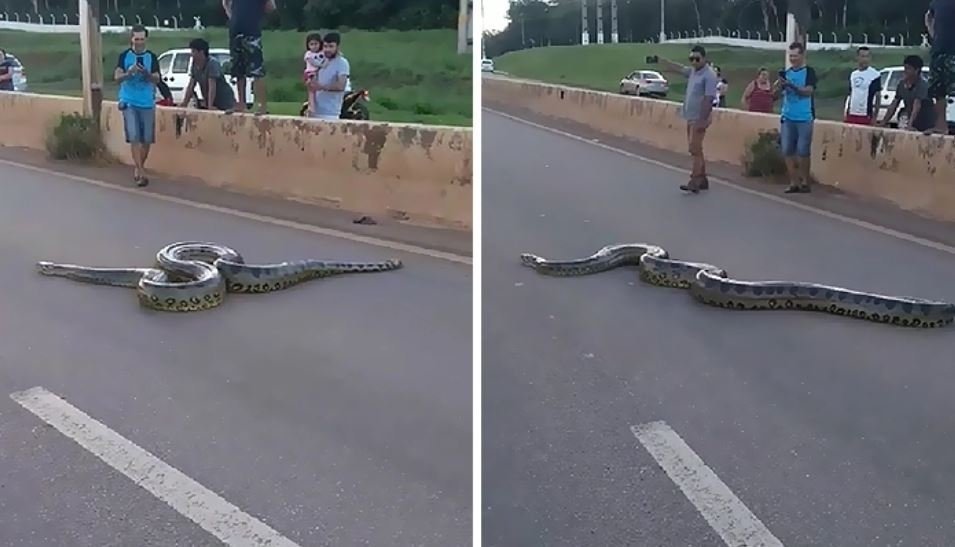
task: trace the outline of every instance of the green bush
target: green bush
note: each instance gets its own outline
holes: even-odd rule
[[[767,177],[771,178],[786,175],[786,165],[780,149],[779,143],[780,136],[777,130],[760,132],[758,136],[747,144],[743,159],[744,174],[749,177]]]
[[[94,119],[77,113],[73,113],[61,116],[58,124],[52,128],[47,138],[46,146],[51,157],[58,160],[93,160],[101,157],[104,148],[102,142],[99,127]]]

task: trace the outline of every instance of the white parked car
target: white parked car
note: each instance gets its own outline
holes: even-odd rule
[[[639,70],[631,73],[620,81],[620,93],[641,96],[654,96],[664,98],[668,95],[669,89],[669,82],[659,72],[646,70]]]
[[[491,59],[483,58],[481,64],[481,68],[482,72],[489,72],[493,73],[495,70],[494,63]]]
[[[904,75],[904,67],[900,66],[888,67],[880,71],[882,87],[880,98],[880,106],[878,112],[878,119],[882,120],[895,99],[897,89]],[[955,126],[955,97],[950,96],[948,99],[947,113],[946,117],[950,127]],[[897,111],[892,120],[888,124],[893,127],[897,127],[898,123],[899,112]],[[922,76],[926,81],[929,77],[929,67],[923,67],[922,72]],[[849,101],[848,95],[845,102],[844,109],[848,109]]]
[[[28,91],[28,83],[24,68],[21,62],[14,56],[8,53],[7,52],[5,60],[8,62],[13,73],[13,80],[14,91],[19,92],[24,92]]]
[[[187,48],[166,51],[158,56],[160,73],[163,80],[169,88],[173,96],[173,100],[178,104],[185,98],[185,89],[189,82],[192,65],[192,57],[191,50]],[[236,85],[236,79],[228,74],[231,62],[231,57],[229,49],[219,49],[210,49],[210,56],[216,59],[221,65],[237,100],[238,98],[238,89]],[[251,108],[253,104],[252,80],[248,79],[246,83],[246,98],[247,106]],[[196,85],[196,98],[204,100],[200,86]]]

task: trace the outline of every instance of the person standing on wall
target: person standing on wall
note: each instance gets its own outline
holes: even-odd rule
[[[943,135],[948,133],[947,114],[947,105],[949,97],[955,96],[955,0],[933,0],[925,17],[925,23],[932,42],[930,62],[929,94],[931,99],[935,99],[935,126],[934,131]]]
[[[209,51],[210,47],[207,41],[200,37],[191,41],[189,45],[192,56],[192,65],[189,82],[186,87],[184,98],[180,106],[187,107],[195,95],[195,88],[197,84],[202,94],[205,109],[215,109],[229,113],[235,108],[236,103],[234,94],[225,77],[224,73],[218,60],[210,56]]]
[[[712,120],[712,112],[717,101],[719,78],[707,62],[705,47],[697,45],[691,49],[689,57],[690,66],[684,66],[660,57],[660,62],[688,79],[682,114],[687,124],[687,136],[689,152],[693,160],[693,166],[689,182],[679,188],[686,192],[696,193],[709,188],[703,147],[706,132]]]
[[[921,75],[924,63],[921,57],[917,55],[909,55],[904,60],[904,67],[903,78],[897,87],[895,99],[889,107],[885,117],[879,121],[879,126],[885,126],[894,116],[900,105],[903,106],[903,113],[907,120],[906,128],[910,130],[924,132],[932,129],[936,124],[935,113],[932,102],[929,97],[928,84]],[[900,118],[900,128],[903,126]]]
[[[879,97],[882,85],[880,72],[871,66],[871,50],[864,46],[857,49],[857,69],[852,72],[849,77],[850,93],[847,108],[844,114],[844,123],[858,125],[872,125],[878,116]]]
[[[114,73],[114,80],[120,84],[118,104],[123,115],[126,140],[130,144],[132,157],[135,166],[134,173],[134,180],[138,186],[146,186],[149,182],[145,172],[145,165],[152,145],[155,141],[155,103],[156,85],[161,79],[158,60],[155,54],[146,48],[148,30],[139,24],[131,28],[131,47],[120,54]]]
[[[805,64],[805,45],[799,42],[793,42],[789,47],[789,60],[791,68],[780,72],[779,77],[774,87],[777,94],[781,94],[783,98],[780,135],[783,155],[786,162],[790,180],[786,193],[810,193],[811,152],[815,114],[815,106],[814,97],[817,80],[816,72]]]
[[[267,114],[267,92],[265,79],[266,75],[262,45],[262,31],[265,15],[276,10],[275,0],[222,0],[223,7],[229,20],[229,39],[232,64],[231,75],[237,79],[238,96],[237,111],[244,112],[248,103],[246,95],[248,78],[254,79],[252,84],[254,99],[258,104],[257,114]]]
[[[324,37],[323,42],[324,63],[317,73],[316,77],[309,81],[309,89],[315,96],[314,102],[315,107],[314,118],[326,120],[340,120],[345,92],[348,83],[350,72],[350,66],[348,60],[340,53],[341,35],[336,32],[330,32]]]

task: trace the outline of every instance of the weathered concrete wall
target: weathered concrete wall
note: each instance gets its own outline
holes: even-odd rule
[[[67,97],[55,97],[31,94],[0,92],[0,145],[5,146],[38,149],[45,149],[48,132],[59,119],[61,115],[82,112],[82,99]]]
[[[939,137],[928,137],[915,133],[847,125],[828,121],[818,121],[815,126],[813,148],[813,174],[824,184],[835,186],[847,192],[888,200],[907,210],[940,220],[955,221],[955,139]],[[552,118],[572,121],[606,134],[629,139],[667,150],[683,152],[687,149],[685,124],[679,116],[680,105],[671,102],[636,98],[560,86],[498,78],[484,78],[483,97],[486,104],[518,107]],[[740,164],[747,143],[762,131],[779,128],[779,120],[777,116],[722,109],[717,111],[706,140],[706,152],[709,159]]]
[[[402,124],[346,122],[332,123],[289,117],[258,117],[164,108],[157,111],[157,141],[147,165],[151,171],[174,177],[191,177],[213,186],[327,206],[418,223],[470,230],[472,222],[472,129]],[[43,148],[48,127],[63,113],[82,109],[79,99],[0,93],[0,145]],[[131,162],[123,130],[122,115],[115,103],[104,103],[102,118],[103,138],[108,151],[122,162]]]
[[[472,133],[470,129],[372,123],[328,123],[289,117],[262,117],[226,115],[192,110],[160,109],[157,119],[157,141],[148,166],[167,175],[197,177],[207,184],[371,214],[386,215],[403,220],[467,229],[471,227],[472,191]],[[104,106],[103,117],[104,137],[108,150],[124,161],[130,161],[123,132],[121,112],[111,103]]]

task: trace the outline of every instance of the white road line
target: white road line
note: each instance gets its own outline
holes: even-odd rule
[[[679,435],[664,422],[660,421],[631,427],[632,432],[710,525],[729,547],[782,547],[782,542],[774,536],[682,439]]]
[[[35,387],[24,391],[11,394],[12,399],[176,510],[229,546],[244,547],[299,547],[274,530],[154,456],[75,407],[63,399],[41,387]]]
[[[842,215],[736,184],[732,182],[714,177],[710,177],[709,181],[729,187],[741,192],[804,211],[808,212],[912,243],[948,254],[955,255],[955,247],[854,218]],[[665,169],[685,175],[689,175],[690,171],[664,162],[620,149],[612,146],[527,120],[522,118],[488,108],[483,109],[487,111],[510,120],[600,148]]]
[[[146,191],[135,188],[124,187],[89,178],[8,160],[0,159],[0,165],[7,165],[51,176],[64,178],[106,189],[118,191],[203,210],[216,212],[259,222],[379,247],[467,265],[472,265],[472,259],[469,257],[413,245],[321,227],[209,204]]]

